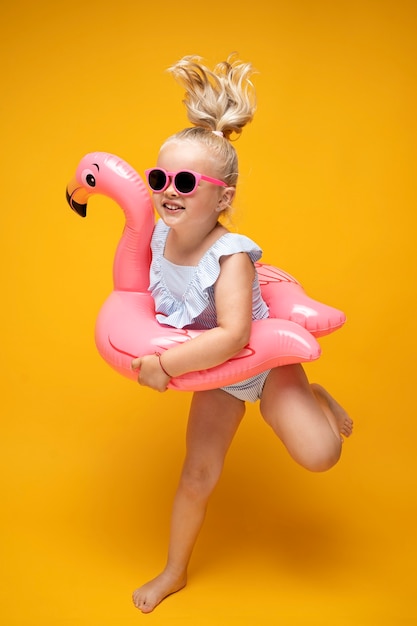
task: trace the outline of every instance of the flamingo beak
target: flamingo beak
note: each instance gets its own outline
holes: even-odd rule
[[[86,217],[87,209],[87,201],[90,194],[85,188],[80,185],[75,177],[68,185],[66,191],[66,197],[67,201],[70,206],[76,213],[82,217]]]

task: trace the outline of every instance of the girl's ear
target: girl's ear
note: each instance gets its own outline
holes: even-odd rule
[[[222,191],[222,195],[219,201],[217,209],[218,212],[221,212],[228,208],[231,205],[235,195],[236,189],[235,187],[227,187]]]

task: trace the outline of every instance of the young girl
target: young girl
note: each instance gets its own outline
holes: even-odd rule
[[[191,340],[164,352],[163,356],[151,355],[132,361],[133,369],[139,369],[138,382],[161,392],[166,390],[169,379],[189,372],[213,367],[233,357],[248,343],[252,320],[268,317],[268,308],[262,299],[254,264],[261,256],[260,248],[247,237],[229,232],[218,220],[229,209],[235,194],[238,175],[237,156],[230,139],[232,133],[238,134],[252,118],[255,110],[255,96],[251,80],[252,66],[231,57],[210,71],[195,57],[187,56],[169,69],[186,91],[185,102],[190,122],[195,125],[170,137],[161,147],[156,168],[147,171],[148,183],[153,191],[155,207],[160,217],[153,234],[150,288],[155,301],[158,322],[179,328],[208,328],[206,332]],[[245,412],[245,401],[260,401],[260,412],[296,462],[311,471],[324,471],[335,465],[341,455],[342,437],[352,434],[352,422],[344,410],[321,386],[309,384],[301,365],[297,364],[277,368],[225,388],[194,393],[188,421],[185,460],[173,506],[167,563],[161,574],[132,593],[134,604],[144,613],[150,613],[163,599],[186,585],[188,563],[204,519],[208,500],[221,474],[226,454]]]

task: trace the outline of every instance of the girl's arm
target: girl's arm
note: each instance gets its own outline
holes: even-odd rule
[[[180,345],[171,348],[163,353],[161,362],[169,377],[164,373],[157,356],[152,355],[137,359],[132,364],[133,369],[140,368],[138,380],[140,384],[146,385],[160,391],[164,391],[171,377],[177,377],[188,372],[211,368],[226,361],[238,353],[249,341],[252,322],[252,287],[255,274],[255,269],[247,253],[237,253],[221,259],[221,270],[214,289],[218,326],[208,330],[196,337]]]

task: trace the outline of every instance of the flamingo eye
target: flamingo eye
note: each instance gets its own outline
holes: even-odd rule
[[[88,174],[86,177],[86,181],[89,186],[94,187],[95,187],[96,183],[95,177],[91,174]]]
[[[85,169],[81,174],[81,179],[84,185],[86,185],[89,187],[94,188],[96,185],[96,179],[93,173],[90,169]]]

